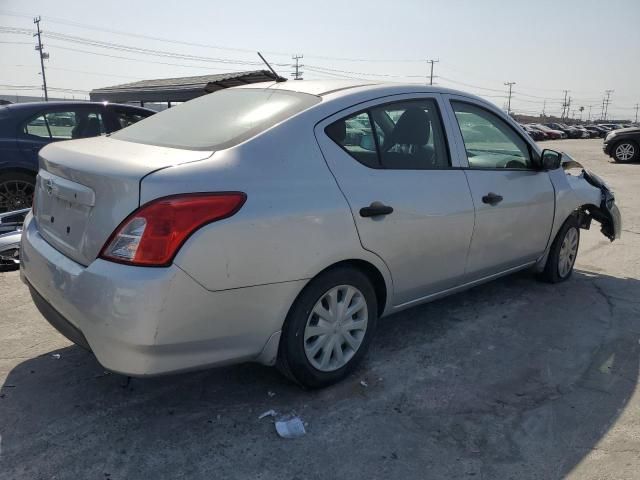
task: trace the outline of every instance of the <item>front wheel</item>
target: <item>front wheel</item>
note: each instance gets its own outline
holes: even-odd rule
[[[285,322],[280,345],[277,366],[283,374],[303,386],[311,388],[318,388],[330,385],[346,377],[361,360],[367,350],[375,330],[378,313],[375,292],[370,280],[359,270],[348,267],[341,267],[325,272],[311,281],[295,301]]]
[[[625,163],[634,162],[638,160],[640,156],[640,148],[638,148],[638,145],[631,141],[622,141],[616,145],[613,151],[613,156],[615,161],[621,163]]]
[[[565,222],[560,229],[551,247],[545,268],[542,274],[542,279],[550,283],[557,283],[565,281],[570,278],[573,271],[578,251],[580,238],[579,223],[576,216],[572,214]]]

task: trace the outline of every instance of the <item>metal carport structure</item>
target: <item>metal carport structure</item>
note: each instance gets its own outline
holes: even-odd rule
[[[272,81],[284,81],[282,77],[276,77],[270,70],[256,70],[251,71],[189,77],[145,80],[108,87],[95,89],[90,92],[90,101],[104,101],[116,103],[139,102],[142,106],[146,102],[160,103],[183,102],[222,89],[247,84]]]

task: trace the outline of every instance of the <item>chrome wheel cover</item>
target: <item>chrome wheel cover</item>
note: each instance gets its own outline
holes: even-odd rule
[[[325,372],[335,371],[346,365],[356,353],[360,347],[365,336],[368,322],[368,310],[365,298],[361,291],[351,285],[341,285],[332,288],[322,295],[313,308],[307,320],[304,332],[304,348],[306,356],[311,365],[318,370]]]
[[[615,152],[616,159],[623,161],[630,161],[634,157],[635,153],[635,149],[633,145],[629,143],[622,143],[616,147]]]
[[[566,232],[560,249],[558,263],[558,273],[561,278],[566,278],[571,271],[576,259],[578,247],[578,232],[576,227],[571,227]]]

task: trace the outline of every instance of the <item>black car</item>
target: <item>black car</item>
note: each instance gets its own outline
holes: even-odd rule
[[[610,131],[604,139],[603,148],[604,153],[611,157],[617,162],[624,163],[637,162],[640,158],[640,127],[632,127],[620,129]]]
[[[582,132],[576,128],[562,123],[548,123],[544,125],[546,125],[550,128],[562,131],[567,134],[567,138],[582,138]]]
[[[526,133],[535,141],[541,141],[546,139],[548,136],[541,131],[533,128],[527,125],[525,125],[521,124],[521,126]]]
[[[35,102],[0,106],[0,212],[12,211],[30,207],[38,168],[38,153],[41,148],[51,142],[97,136],[116,131],[154,114],[153,110],[126,105],[84,102]]]
[[[592,134],[592,138],[596,138],[600,137],[601,138],[605,137],[608,131],[607,129],[594,125],[587,125],[582,128],[584,128]]]

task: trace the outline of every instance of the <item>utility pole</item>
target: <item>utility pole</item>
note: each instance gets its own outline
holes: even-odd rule
[[[566,119],[569,119],[570,115],[571,100],[571,96],[568,97],[567,106]],[[572,117],[576,116],[575,115],[575,112],[574,110]]]
[[[507,107],[507,111],[508,115],[511,115],[511,107],[510,109],[512,94],[512,87],[517,83],[515,82],[505,82],[504,85],[509,87],[508,100]]]
[[[543,103],[542,114],[541,116],[544,120],[546,113],[546,99],[544,99]]]
[[[635,106],[635,123],[638,123],[638,111],[640,107],[640,105],[637,103]]]
[[[426,62],[430,64],[430,66],[429,85],[433,85],[433,80],[434,74],[433,76],[434,67],[434,63],[439,63],[439,59],[436,60],[432,59],[426,60],[428,61]]]
[[[589,105],[588,122],[591,122],[591,113],[592,105]]]
[[[608,112],[608,106],[610,103],[610,97],[614,90],[605,90],[606,98],[603,100],[604,120],[606,120]]]
[[[564,98],[562,106],[563,108],[561,116],[561,120],[563,120],[565,117],[565,113],[569,114],[568,113],[568,107],[567,100],[567,96],[569,92],[568,90],[564,90]]]
[[[302,66],[299,62],[303,57],[303,55],[299,54],[297,54],[292,56],[292,58],[295,62],[295,64],[291,66],[294,68],[294,72],[291,73],[291,75],[294,79],[295,80],[300,80],[304,79],[302,77],[303,73],[300,69],[303,65]]]
[[[34,18],[34,24],[36,24],[37,29],[37,33],[32,36],[36,37],[37,35],[38,44],[35,48],[35,50],[39,51],[40,60],[41,68],[41,73],[43,81],[43,86],[45,101],[48,101],[48,93],[45,72],[44,63],[44,59],[49,59],[49,54],[43,51],[43,45],[41,41],[41,37],[40,24],[41,19],[39,16]]]

